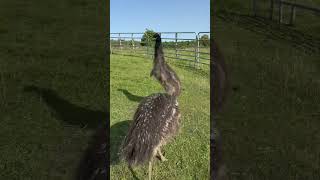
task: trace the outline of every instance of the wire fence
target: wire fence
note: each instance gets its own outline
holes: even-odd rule
[[[161,36],[163,43],[163,47],[166,58],[173,59],[180,61],[188,62],[188,64],[201,69],[204,66],[210,66],[210,32],[158,32]],[[144,35],[144,33],[110,33],[110,50],[111,54],[118,54],[136,56],[141,56],[151,58],[153,58],[154,54],[154,39]]]
[[[307,16],[311,18],[315,16],[319,18],[320,12],[320,8],[311,6],[304,3],[298,2],[293,2],[286,0],[252,0],[252,8],[253,16],[257,16],[261,15],[268,18],[272,20],[276,19],[277,20],[279,24],[285,24],[292,25],[296,23],[296,19],[297,13],[301,15]]]

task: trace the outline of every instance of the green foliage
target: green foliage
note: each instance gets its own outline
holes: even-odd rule
[[[154,32],[154,31],[150,29],[146,29],[146,30],[143,35],[141,39],[141,46],[144,46],[149,45],[152,40],[154,35],[156,32]]]
[[[199,40],[200,41],[200,45],[205,47],[209,47],[210,45],[209,36],[206,34],[205,34],[201,36]]]

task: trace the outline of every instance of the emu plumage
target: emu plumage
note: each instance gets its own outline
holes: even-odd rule
[[[153,68],[150,75],[155,77],[165,89],[166,93],[157,93],[144,98],[140,103],[134,115],[132,124],[131,124],[127,135],[125,138],[122,148],[122,155],[124,160],[128,162],[129,167],[143,164],[149,161],[149,180],[151,179],[152,163],[153,158],[158,154],[162,161],[165,161],[166,159],[161,152],[161,146],[165,145],[168,141],[170,139],[176,135],[179,130],[180,111],[179,111],[177,98],[180,94],[181,88],[181,84],[177,75],[165,61],[161,42],[161,38],[159,34],[155,34],[155,54]]]

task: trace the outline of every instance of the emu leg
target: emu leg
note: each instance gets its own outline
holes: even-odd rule
[[[135,180],[139,180],[139,178],[138,178],[136,173],[135,173],[133,169],[130,165],[128,166],[131,173],[132,173],[133,177]]]
[[[151,180],[152,174],[152,158],[149,162],[149,180]]]
[[[167,160],[163,155],[160,148],[158,150],[159,157],[160,155],[160,159],[163,163],[163,161],[167,161]]]

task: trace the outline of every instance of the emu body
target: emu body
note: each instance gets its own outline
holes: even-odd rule
[[[166,144],[168,140],[172,138],[177,132],[179,125],[179,120],[180,114],[177,101],[175,97],[169,95],[164,93],[160,93],[158,94],[154,94],[147,97],[141,102],[134,116],[134,120],[131,125],[127,136],[124,142],[125,146],[123,149],[124,156],[126,161],[128,162],[130,166],[139,165],[149,161],[156,155],[161,146]]]
[[[216,115],[222,108],[226,100],[229,90],[229,77],[228,77],[226,64],[223,56],[216,42],[213,41],[211,49],[211,53],[213,56],[213,63],[212,61],[213,68],[213,72],[212,76],[213,80],[213,84],[212,93],[214,98],[213,105],[211,111]],[[226,167],[223,161],[222,154],[222,146],[221,137],[216,127],[216,121],[211,122],[211,129],[213,130],[211,133],[211,157],[213,157],[213,167],[212,165],[213,170],[211,176],[211,180],[227,180],[228,178],[226,171]]]
[[[213,63],[213,89],[214,103],[214,107],[213,111],[216,112],[220,111],[222,108],[224,103],[225,103],[229,90],[229,78],[228,76],[226,64],[223,56],[216,42],[214,40],[212,45]]]
[[[126,136],[122,146],[122,155],[124,159],[129,165],[129,167],[137,165],[141,165],[149,161],[149,180],[151,179],[152,165],[153,158],[158,154],[162,162],[166,160],[161,151],[161,147],[167,143],[170,139],[176,135],[179,130],[180,118],[181,115],[178,106],[177,98],[180,94],[181,84],[177,74],[165,62],[161,42],[161,38],[159,34],[157,34],[153,37],[156,39],[155,48],[155,53],[154,66],[150,74],[150,75],[155,77],[165,89],[166,93],[157,93],[144,98],[140,103],[134,115],[132,124],[130,126],[127,136]]]

